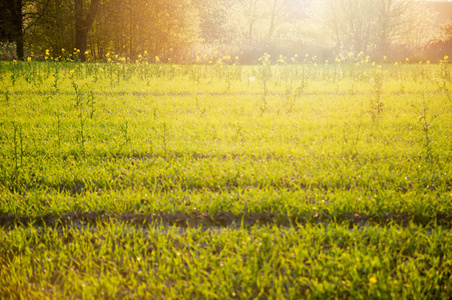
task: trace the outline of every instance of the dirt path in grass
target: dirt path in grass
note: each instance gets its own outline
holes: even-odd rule
[[[58,216],[50,214],[32,218],[27,216],[9,215],[0,215],[0,228],[9,229],[19,226],[43,226],[52,227],[89,225],[95,225],[99,223],[116,221],[123,222],[129,225],[147,227],[153,225],[202,228],[219,227],[247,227],[255,225],[270,226],[281,226],[288,227],[292,225],[311,223],[348,223],[350,227],[357,226],[395,224],[402,226],[407,226],[412,223],[419,225],[440,225],[446,228],[452,228],[452,215],[442,212],[433,212],[428,215],[401,213],[389,213],[377,216],[372,216],[356,212],[333,216],[326,212],[321,212],[314,215],[292,215],[292,216],[269,212],[251,213],[236,215],[230,212],[204,213],[200,212],[186,213],[182,212],[170,213],[158,212],[150,214],[129,213],[117,214],[101,211],[90,211],[86,212],[71,212]]]

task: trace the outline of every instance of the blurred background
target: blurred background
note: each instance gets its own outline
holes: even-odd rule
[[[165,62],[190,62],[208,60],[216,54],[238,56],[241,64],[254,63],[266,52],[274,59],[281,54],[288,57],[303,56],[307,53],[319,60],[333,59],[340,53],[357,55],[361,52],[374,60],[427,59],[434,61],[452,53],[452,1],[374,0],[172,0],[1,0],[0,5],[0,52],[2,60],[21,59],[32,56],[34,60],[54,59],[75,54],[79,60],[107,60],[111,54],[132,61],[143,59]]]

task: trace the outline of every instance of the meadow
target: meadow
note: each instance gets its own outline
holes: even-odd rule
[[[356,298],[448,299],[452,293],[452,66],[447,56],[439,64],[402,62],[378,64],[360,56],[339,57],[335,62],[319,62],[312,57],[272,59],[266,54],[256,66],[243,66],[231,57],[217,57],[206,63],[179,64],[139,61],[133,63],[113,57],[109,62],[0,62],[0,298],[13,299],[73,298],[78,299],[118,298],[131,299],[207,299]]]

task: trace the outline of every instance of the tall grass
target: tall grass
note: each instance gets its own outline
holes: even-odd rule
[[[310,56],[272,59],[267,55],[255,66],[240,66],[235,58],[223,57],[191,65],[139,61],[133,64],[112,55],[107,63],[43,62],[1,62],[0,144],[0,298],[120,298],[360,298],[447,298],[451,288],[451,224],[452,208],[451,139],[452,113],[450,63],[446,58],[439,64],[374,64],[361,54],[323,63]]]

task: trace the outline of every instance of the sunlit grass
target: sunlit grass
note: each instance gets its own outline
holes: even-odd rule
[[[113,62],[109,63],[1,62],[0,86],[0,220],[3,227],[0,239],[0,297],[93,297],[254,298],[258,297],[369,298],[446,298],[452,286],[450,270],[452,198],[451,181],[452,87],[448,59],[441,64],[374,64],[370,61],[326,63],[305,60],[293,65],[283,56],[276,65],[244,66],[222,63],[184,65]],[[189,225],[190,218],[197,218],[199,226]],[[168,216],[160,224],[154,216]]]

